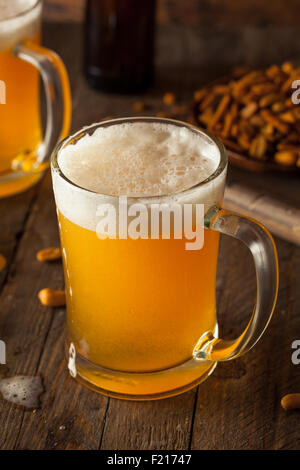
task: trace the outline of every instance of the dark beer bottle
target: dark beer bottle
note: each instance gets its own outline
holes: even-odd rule
[[[153,50],[156,0],[87,0],[86,8],[84,34],[85,38],[84,70],[87,81],[92,87],[106,91],[125,93],[143,91],[150,85],[153,77]]]

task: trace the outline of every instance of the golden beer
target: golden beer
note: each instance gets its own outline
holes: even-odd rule
[[[52,174],[62,248],[67,302],[67,347],[68,367],[71,375],[92,389],[111,396],[129,399],[152,399],[175,395],[191,388],[204,380],[213,370],[217,361],[231,359],[253,346],[264,331],[275,305],[278,281],[276,256],[273,240],[261,224],[221,209],[226,176],[227,160],[223,146],[213,137],[194,127],[177,121],[154,118],[128,118],[113,120],[85,128],[61,143],[52,156]],[[240,337],[232,341],[224,341],[218,338],[215,291],[218,249],[220,232],[242,239],[253,253],[259,288],[259,297],[249,324]],[[203,246],[197,231],[197,211],[201,206],[205,230]],[[189,221],[192,233],[185,229],[189,209],[196,209]],[[169,217],[170,225],[166,224],[166,213]],[[121,205],[125,198],[127,207]],[[158,207],[160,219],[156,218]]]
[[[215,286],[219,234],[210,230],[205,231],[204,247],[200,250],[190,251],[185,250],[185,239],[153,240],[109,239],[99,240],[96,233],[78,226],[59,213],[61,241],[65,251],[65,272],[68,314],[68,330],[78,352],[91,361],[109,369],[129,371],[151,371],[169,368],[188,360],[199,338],[199,332],[214,331],[216,323]],[[149,391],[138,390],[139,393],[149,393]]]

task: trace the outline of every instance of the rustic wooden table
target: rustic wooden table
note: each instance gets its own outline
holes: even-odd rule
[[[131,402],[112,399],[99,395],[79,385],[68,374],[63,353],[65,310],[41,307],[36,294],[44,287],[63,288],[63,276],[61,263],[42,264],[35,260],[38,249],[58,245],[58,231],[50,178],[48,174],[41,184],[21,195],[0,201],[0,250],[8,259],[7,270],[0,272],[0,336],[7,344],[7,366],[0,366],[0,374],[11,376],[19,374],[41,375],[45,389],[40,407],[34,411],[18,408],[0,398],[1,421],[0,448],[7,449],[299,449],[299,412],[284,412],[280,405],[280,399],[285,393],[300,392],[299,366],[293,365],[291,359],[293,341],[300,338],[300,248],[276,238],[280,268],[280,292],[275,314],[263,338],[250,353],[234,361],[219,364],[214,374],[202,385],[178,397],[152,402]],[[80,71],[81,42],[79,25],[47,24],[44,28],[44,44],[58,51],[67,65],[70,74],[73,97],[73,130],[107,115],[131,115],[134,97],[108,96],[94,92],[86,87]],[[255,294],[254,268],[246,248],[233,240],[223,236],[220,250],[217,287],[219,321],[222,335],[232,338],[240,332],[252,310]],[[183,100],[190,97],[193,89],[203,81],[213,78],[202,71],[171,67],[159,67],[156,85],[143,99],[158,107],[163,91],[172,90]],[[295,204],[300,204],[299,179],[255,176],[231,169],[229,177],[269,188],[278,195]]]

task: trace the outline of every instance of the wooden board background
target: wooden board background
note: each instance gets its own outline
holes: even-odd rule
[[[293,365],[291,359],[293,341],[300,338],[300,248],[276,238],[280,268],[280,286],[278,303],[271,323],[262,339],[250,353],[234,361],[219,364],[213,376],[200,386],[179,397],[154,402],[136,403],[106,398],[82,387],[67,374],[63,351],[65,311],[61,309],[49,309],[41,306],[37,298],[38,291],[45,287],[63,288],[63,278],[61,264],[42,265],[36,261],[35,254],[39,249],[58,244],[57,222],[49,174],[40,185],[21,195],[0,201],[0,250],[8,259],[7,269],[0,273],[0,338],[6,341],[8,350],[8,367],[0,366],[0,374],[12,376],[18,374],[41,375],[45,389],[40,408],[34,412],[17,408],[0,398],[0,449],[299,449],[299,412],[287,413],[281,409],[280,400],[285,393],[300,392],[299,366]],[[159,108],[162,94],[167,90],[174,91],[179,101],[189,100],[196,85],[224,72],[223,62],[204,69],[190,60],[199,46],[199,35],[188,35],[185,29],[166,29],[159,37],[160,59],[158,63],[156,85],[142,97],[110,95],[95,92],[87,87],[81,73],[81,30],[79,24],[50,22],[44,25],[43,41],[45,45],[59,52],[66,64],[70,75],[73,99],[73,130],[107,115],[125,116],[132,113],[132,104],[137,99],[147,100],[154,107]],[[218,312],[221,334],[229,338],[238,335],[252,311],[255,293],[255,283],[253,266],[246,248],[237,242],[224,236],[221,243],[217,286]],[[231,169],[229,178],[264,187],[295,204],[300,204],[299,180],[276,177],[264,178]],[[178,44],[180,51],[174,50],[175,58],[170,56],[167,44]],[[184,61],[182,51],[186,51]]]

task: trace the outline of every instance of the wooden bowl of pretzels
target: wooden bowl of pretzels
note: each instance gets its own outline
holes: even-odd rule
[[[233,70],[232,74],[198,90],[194,94],[193,109],[194,118],[198,126],[205,128],[221,139],[228,151],[229,159],[232,164],[252,171],[262,172],[279,171],[300,173],[300,104],[294,104],[293,94],[295,90],[296,80],[300,80],[300,68],[294,67],[291,63],[287,62],[280,66],[273,65],[264,70],[251,70],[245,67],[238,67]],[[300,89],[298,94],[300,99]]]

